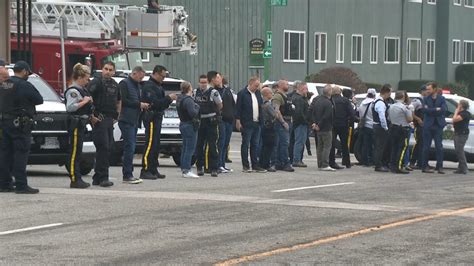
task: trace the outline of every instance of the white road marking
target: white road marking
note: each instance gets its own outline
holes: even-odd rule
[[[8,231],[0,232],[0,236],[8,235],[18,233],[31,231],[43,229],[55,227],[63,225],[63,223],[53,223],[55,224],[40,225],[42,226],[29,227],[20,229],[12,230]]]
[[[333,187],[337,186],[350,185],[355,183],[353,182],[348,182],[344,183],[331,184],[323,185],[311,186],[303,187],[293,188],[277,190],[271,191],[275,193],[285,192],[302,190],[318,188]]]

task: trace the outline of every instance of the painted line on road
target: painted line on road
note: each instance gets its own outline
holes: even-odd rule
[[[63,223],[53,223],[55,224],[50,224],[38,226],[30,227],[19,229],[12,230],[8,231],[0,232],[0,236],[9,235],[24,232],[32,231],[56,227],[63,225]]]
[[[270,191],[276,193],[285,192],[296,191],[309,189],[320,188],[332,187],[339,186],[355,184],[355,182],[348,182],[344,183],[340,183],[323,185],[312,186],[302,187],[293,188]]]
[[[444,217],[459,216],[474,211],[474,207],[469,207],[456,210],[444,211],[433,214],[411,218],[386,224],[370,227],[359,230],[319,239],[309,242],[262,252],[244,256],[216,263],[213,265],[224,266],[234,265],[267,258],[272,256],[314,247],[324,244],[344,239],[352,238],[358,236],[374,232],[381,231],[406,225],[413,224]]]

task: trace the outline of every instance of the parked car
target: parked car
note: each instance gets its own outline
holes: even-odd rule
[[[35,87],[43,97],[44,103],[36,107],[37,114],[33,117],[36,124],[32,132],[32,142],[30,154],[28,160],[28,164],[56,164],[62,166],[66,165],[69,146],[69,141],[67,127],[67,119],[68,115],[66,109],[64,101],[48,83],[36,74],[31,74],[28,79]],[[86,175],[90,173],[94,166],[96,150],[91,138],[91,134],[92,128],[88,124],[83,147],[83,154],[81,158],[80,166],[82,175]],[[8,66],[10,76],[14,75],[13,74],[12,66]]]
[[[160,153],[166,155],[171,156],[176,165],[180,166],[180,160],[182,143],[182,139],[179,127],[180,120],[179,119],[175,101],[173,101],[169,108],[165,110],[164,117],[163,116],[160,144]],[[112,148],[111,157],[110,159],[111,165],[116,165],[121,164],[123,152],[123,141],[118,123],[114,123],[114,142]],[[180,79],[172,78],[164,78],[163,86],[165,90],[166,94],[175,93],[180,93],[180,84],[184,81]],[[137,140],[136,153],[141,154],[145,146],[145,129],[142,123],[137,133]],[[121,74],[113,78],[117,82],[119,82],[127,76],[127,72],[121,72],[117,71]],[[144,79],[144,81],[149,80],[148,74]]]
[[[454,130],[452,120],[452,118],[457,107],[458,102],[462,99],[469,101],[470,107],[469,112],[473,115],[470,122],[469,126],[470,130],[470,134],[465,146],[466,158],[469,163],[474,163],[474,101],[471,100],[464,97],[452,94],[442,94],[446,99],[447,108],[446,115],[446,120],[447,124],[443,132],[443,140],[444,156],[445,160],[454,161],[458,161],[455,153],[453,137],[454,137]],[[357,136],[355,136],[354,143],[354,147],[353,151],[357,159],[360,155],[360,146],[358,141]],[[359,94],[355,96],[357,102],[358,106],[366,96],[366,94]],[[430,151],[430,158],[435,159],[434,141]],[[415,98],[420,97],[418,93],[408,93],[408,95],[411,99]],[[413,146],[415,142],[413,136],[410,140],[410,146]],[[394,93],[392,93],[392,98],[394,97]]]

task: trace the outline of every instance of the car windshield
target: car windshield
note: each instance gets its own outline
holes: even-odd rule
[[[31,76],[28,78],[28,82],[29,82],[36,88],[43,98],[44,101],[52,101],[61,102],[61,98],[49,84],[41,78],[37,76]]]
[[[140,52],[131,52],[126,54],[118,53],[110,55],[104,58],[102,63],[104,63],[110,61],[116,64],[116,69],[125,70],[131,70],[135,67],[138,66],[142,66],[142,57]]]

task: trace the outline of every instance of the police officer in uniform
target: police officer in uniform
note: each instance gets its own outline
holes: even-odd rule
[[[35,106],[43,103],[43,98],[33,85],[27,81],[31,72],[30,67],[25,61],[18,61],[13,67],[14,76],[4,81],[0,85],[0,120],[2,132],[2,138],[0,146],[0,192],[15,192],[19,194],[36,194],[40,190],[29,187],[27,180],[26,169],[31,143],[31,131],[34,123],[33,118],[36,111]],[[13,185],[13,177],[15,177],[15,188]]]
[[[198,132],[198,137],[196,149],[197,159],[196,163],[198,176],[202,176],[204,175],[205,147],[206,143],[208,144],[207,148],[209,152],[209,168],[211,171],[211,176],[216,177],[218,176],[218,160],[219,160],[217,148],[218,132],[218,115],[223,106],[221,96],[215,87],[222,84],[222,77],[217,71],[208,71],[207,78],[210,85],[206,88],[199,88],[195,94],[195,101],[200,105],[200,126]]]
[[[117,82],[112,78],[115,73],[115,64],[112,62],[106,62],[102,68],[101,76],[93,79],[88,85],[87,89],[91,94],[93,100],[94,110],[92,117],[93,126],[92,135],[94,144],[96,148],[96,154],[95,173],[93,176],[93,185],[98,185],[102,187],[108,187],[113,186],[113,182],[109,181],[109,163],[110,151],[114,140],[113,135],[113,125],[118,118],[118,114],[120,110],[120,94]]]
[[[154,67],[154,68],[149,80],[145,82],[142,88],[142,102],[150,104],[150,108],[143,113],[142,117],[145,127],[146,142],[144,153],[143,151],[142,168],[140,178],[145,179],[155,180],[159,178],[165,178],[166,176],[159,173],[158,168],[158,163],[160,139],[162,123],[164,112],[177,97],[176,94],[165,95],[165,91],[163,87],[163,81],[167,74],[167,70],[164,66],[158,65]]]
[[[414,131],[414,135],[415,143],[412,149],[410,156],[410,168],[415,169],[421,169],[422,165],[421,164],[421,153],[423,145],[423,97],[427,96],[426,89],[426,85],[422,85],[420,89],[420,97],[414,98],[411,102],[414,108],[413,118],[413,122],[415,127]]]
[[[375,142],[374,149],[374,157],[375,171],[380,172],[388,172],[386,165],[388,161],[384,154],[385,149],[388,139],[388,132],[389,128],[388,121],[388,107],[389,107],[387,102],[390,97],[391,93],[391,87],[389,84],[385,84],[381,89],[380,94],[376,99],[372,107],[373,126]]]
[[[395,103],[390,106],[388,113],[391,123],[389,131],[389,137],[391,144],[391,149],[390,164],[391,172],[399,174],[407,174],[410,172],[404,169],[404,160],[406,151],[408,147],[408,139],[410,130],[410,124],[413,120],[412,112],[405,104],[405,91],[397,91],[395,95]]]
[[[82,180],[80,165],[85,131],[87,130],[86,126],[91,119],[93,124],[99,122],[94,120],[98,118],[91,118],[93,111],[92,97],[86,87],[89,81],[90,75],[90,70],[87,66],[77,63],[73,68],[73,75],[72,73],[73,84],[65,91],[66,109],[69,115],[68,119],[69,135],[69,143],[70,147],[67,164],[70,178],[71,179],[70,188],[76,188],[81,189],[88,188],[90,184]]]

